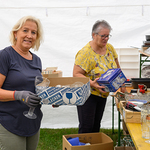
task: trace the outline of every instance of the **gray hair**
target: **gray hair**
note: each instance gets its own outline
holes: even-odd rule
[[[98,21],[100,20],[96,21],[94,25],[93,26],[92,30],[92,34],[95,33],[95,34],[99,32],[101,29],[106,28],[110,30],[111,32],[112,29],[108,22],[107,22],[104,20]]]

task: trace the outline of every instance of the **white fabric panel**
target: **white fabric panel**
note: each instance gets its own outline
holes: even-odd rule
[[[79,50],[91,40],[91,30],[93,25],[95,21],[103,19],[109,22],[113,29],[112,33],[112,37],[109,41],[114,47],[119,48],[128,48],[131,46],[133,46],[141,48],[141,46],[145,40],[145,35],[150,33],[150,16],[149,18],[150,10],[150,0],[134,0],[130,1],[124,0],[125,1],[115,0],[107,0],[103,1],[97,0],[62,0],[32,0],[28,0],[24,1],[20,0],[5,0],[7,1],[0,0],[0,27],[1,31],[0,42],[0,49],[10,45],[9,40],[9,34],[11,29],[18,19],[26,15],[32,15],[39,18],[43,24],[44,32],[44,42],[41,46],[38,52],[34,52],[40,57],[42,61],[42,66],[44,70],[47,67],[53,67],[57,66],[59,71],[60,69],[63,73],[63,76],[72,76],[72,73],[75,55],[77,52]],[[42,127],[52,128],[71,127],[77,127],[78,123],[77,115],[75,106],[62,106],[58,108],[53,108],[50,106],[43,106],[42,109],[44,113],[44,117],[42,123]],[[111,98],[109,98],[105,112],[103,120],[102,127],[111,127]],[[115,120],[116,124],[117,124],[117,119]],[[115,111],[116,114],[116,108]]]
[[[78,127],[78,123],[77,110],[76,106],[61,106],[57,108],[54,108],[50,105],[43,105],[42,108],[43,113],[43,117],[42,121],[41,128],[68,128],[72,127],[76,128]],[[111,128],[112,126],[112,98],[110,95],[107,100],[106,106],[103,118],[101,123],[101,127],[106,128]],[[117,125],[118,119],[118,114],[117,109],[118,108],[114,107],[114,127],[116,128],[119,126]]]
[[[4,0],[6,1],[0,0],[0,7],[17,7],[15,8],[22,7],[76,7],[93,6],[107,6],[105,7],[112,6],[136,6],[141,5],[145,6],[150,4],[149,0],[134,0],[130,1],[126,0],[122,1],[118,0],[107,0],[103,1],[95,0],[62,0],[64,1],[60,0],[31,0],[33,1],[27,0],[26,1],[20,0]]]

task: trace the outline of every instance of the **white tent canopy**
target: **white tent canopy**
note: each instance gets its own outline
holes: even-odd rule
[[[150,0],[134,0],[130,1],[124,0],[125,1],[115,0],[107,0],[103,1],[97,0],[34,0],[28,0],[24,1],[20,0],[5,0],[7,1],[0,0],[0,21],[1,19],[0,27],[1,31],[0,42],[0,49],[10,45],[9,38],[9,34],[11,29],[16,22],[22,17],[28,15],[32,15],[40,19],[42,23],[44,30],[44,42],[41,46],[38,52],[34,52],[40,57],[42,61],[42,66],[44,70],[47,67],[53,67],[57,66],[59,71],[60,69],[63,73],[63,76],[72,76],[73,65],[75,56],[78,51],[91,40],[91,30],[93,25],[97,20],[101,20],[103,19],[109,22],[113,29],[112,34],[112,38],[108,41],[116,48],[129,48],[132,46],[140,48],[145,40],[145,35],[150,34]],[[67,127],[77,127],[78,123],[76,110],[76,106],[64,106],[54,109],[50,106],[43,106],[42,109],[44,113],[44,117],[42,123],[42,127],[56,128]],[[105,112],[103,120],[102,127],[110,127],[111,123],[110,122],[111,118],[106,117],[106,111],[108,116],[111,116],[111,98],[109,98]]]

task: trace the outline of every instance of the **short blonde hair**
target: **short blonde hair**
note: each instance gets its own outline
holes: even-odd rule
[[[42,25],[39,19],[36,18],[32,16],[25,16],[23,17],[15,24],[10,33],[10,41],[12,45],[16,45],[16,41],[14,33],[20,29],[25,23],[27,21],[32,21],[36,23],[37,27],[37,37],[35,43],[32,47],[35,51],[38,51],[39,48],[41,43],[43,40],[43,30]]]

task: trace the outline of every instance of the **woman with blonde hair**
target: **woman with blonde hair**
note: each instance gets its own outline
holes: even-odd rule
[[[42,26],[40,20],[32,16],[25,16],[18,21],[14,26],[10,34],[10,41],[12,45],[0,50],[0,149],[10,150],[36,150],[38,143],[40,132],[40,127],[42,116],[40,101],[41,100],[35,92],[35,76],[41,76],[42,66],[40,58],[29,50],[32,48],[38,50],[42,41],[43,37],[43,33]],[[35,108],[34,112],[37,117],[34,119],[27,118],[23,113],[29,110],[29,108]]]

